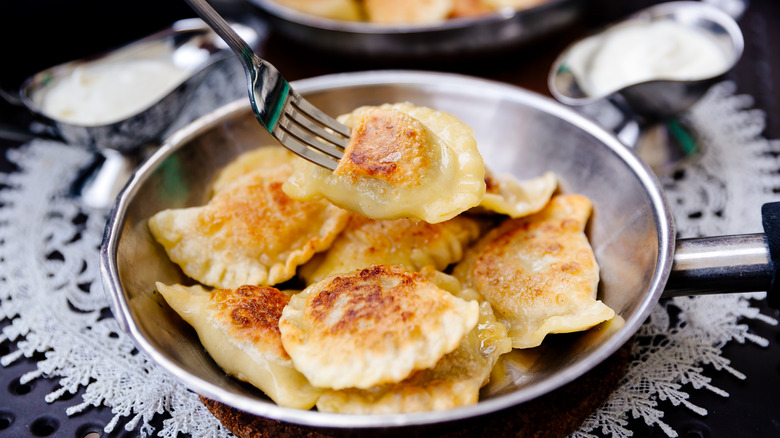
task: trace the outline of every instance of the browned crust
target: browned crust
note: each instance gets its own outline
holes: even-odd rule
[[[351,140],[345,151],[345,155],[335,173],[346,175],[353,179],[360,177],[369,177],[383,180],[394,186],[416,185],[418,180],[416,176],[420,169],[429,168],[431,160],[426,150],[432,141],[431,135],[422,123],[400,111],[375,108],[366,112],[352,132]]]
[[[574,260],[554,264],[551,268],[558,271],[560,275],[547,272],[543,275],[530,275],[513,265],[507,265],[506,261],[513,256],[506,251],[516,251],[515,242],[520,241],[526,242],[532,247],[526,249],[539,257],[550,256],[560,258],[559,254],[564,248],[562,244],[553,240],[532,240],[527,236],[528,230],[533,224],[522,220],[512,220],[518,225],[490,242],[475,262],[474,275],[483,284],[489,284],[492,290],[502,295],[514,296],[524,302],[528,302],[546,296],[550,288],[549,282],[560,282],[562,278],[577,277],[583,268]],[[540,235],[549,236],[557,236],[570,232],[580,231],[580,226],[578,222],[570,219],[564,219],[556,222],[543,224],[537,228]]]
[[[259,345],[265,346],[267,350],[285,358],[289,358],[282,345],[279,324],[283,309],[289,301],[289,296],[275,288],[262,286],[246,285],[233,290],[227,289],[220,289],[213,292],[210,299],[217,318],[221,321],[226,321],[230,323],[230,329],[237,338]]]
[[[489,13],[493,12],[495,9],[487,5],[481,0],[453,0],[453,8],[450,16],[454,18],[470,16]]]
[[[301,201],[290,198],[282,189],[285,180],[289,175],[289,170],[280,168],[280,172],[276,174],[255,173],[242,177],[241,183],[225,189],[215,196],[199,217],[201,227],[206,230],[214,228],[223,229],[225,241],[223,245],[231,247],[251,249],[249,256],[256,256],[260,257],[264,254],[287,254],[293,248],[302,248],[315,245],[324,238],[319,235],[320,229],[319,224],[327,220],[330,211],[328,203],[316,201]],[[305,232],[301,232],[301,227],[309,225]],[[270,260],[260,260],[269,264]],[[317,224],[316,228],[310,224]]]
[[[342,275],[333,277],[328,284],[311,297],[309,309],[311,319],[318,322],[321,328],[327,327],[326,331],[330,334],[359,332],[365,327],[364,322],[371,322],[372,331],[363,334],[368,337],[382,333],[385,327],[397,330],[407,326],[416,312],[424,312],[430,303],[416,303],[418,307],[410,307],[408,304],[416,301],[415,284],[428,281],[419,274],[408,271],[399,266],[374,265],[358,272],[354,275]],[[346,309],[337,321],[329,323],[325,322],[338,312],[340,308]]]

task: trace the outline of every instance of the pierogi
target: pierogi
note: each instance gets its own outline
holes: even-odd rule
[[[547,172],[536,178],[525,180],[519,180],[508,174],[496,174],[488,171],[486,175],[486,193],[477,209],[479,209],[506,215],[513,218],[523,217],[538,212],[547,204],[557,187],[557,179],[552,172]]]
[[[414,219],[374,220],[357,214],[352,216],[344,231],[339,235],[328,250],[318,255],[301,267],[299,273],[308,286],[331,274],[350,271],[374,264],[401,264],[408,270],[417,271],[426,266],[431,265],[440,270],[444,270],[451,264],[460,260],[465,250],[480,234],[481,229],[480,224],[476,219],[465,216],[459,216],[444,222],[433,224]]]
[[[274,168],[258,168],[240,176],[233,176],[231,172],[225,173],[225,181],[218,180],[218,190],[205,206],[164,210],[151,217],[147,222],[153,236],[165,249],[170,259],[181,267],[185,274],[203,284],[223,288],[234,288],[245,285],[274,285],[290,279],[295,275],[297,266],[306,262],[317,252],[327,249],[347,223],[350,214],[324,200],[298,201],[292,200],[280,188],[292,171],[292,157],[290,161],[278,163]]]
[[[480,388],[487,383],[490,373],[501,355],[510,351],[512,347],[504,325],[497,321],[490,305],[472,289],[463,289],[456,279],[427,265],[420,273],[443,289],[464,300],[479,302],[479,319],[477,324],[463,339],[454,351],[445,355],[431,368],[414,372],[403,381],[361,389],[351,388],[339,390],[326,390],[318,400],[317,407],[320,411],[356,414],[383,414],[442,410],[477,403]]]
[[[444,221],[480,204],[486,191],[484,164],[471,128],[451,114],[407,103],[372,107],[362,107],[337,119],[352,129],[351,140],[334,172],[304,160],[297,161],[294,172],[282,189],[293,199],[310,200],[323,197],[341,207],[375,219],[417,218],[433,224]]]
[[[550,334],[585,330],[615,316],[612,310],[596,298],[600,271],[584,230],[593,206],[585,196],[556,194],[558,179],[550,171],[528,181],[486,170],[471,129],[453,115],[407,103],[362,107],[338,118],[352,129],[351,141],[335,172],[321,168],[275,145],[244,153],[225,166],[210,185],[210,198],[204,206],[159,211],[148,220],[149,231],[183,273],[202,285],[156,285],[171,308],[193,327],[206,350],[224,371],[257,387],[281,406],[349,414],[387,414],[449,409],[478,402],[480,392],[501,356],[515,348],[534,348]],[[468,0],[454,0],[464,8]]]
[[[446,19],[450,14],[453,8],[453,0],[363,0],[367,20],[376,23],[410,23],[433,22]]]
[[[362,19],[363,13],[359,0],[273,0],[278,3],[301,12],[321,17],[340,20],[353,21]]]
[[[398,382],[408,377],[413,371],[432,367],[446,354],[452,352],[477,323],[479,316],[478,302],[459,299],[419,274],[407,270],[400,266],[384,265],[373,265],[366,268],[327,277],[293,296],[283,311],[279,324],[283,344],[298,370],[316,386],[335,389],[352,388],[368,388],[381,384]]]
[[[585,330],[614,316],[614,311],[596,298],[599,279],[599,268],[584,231],[592,207],[588,198],[577,195],[559,195],[552,198],[546,207],[536,214],[518,219],[509,219],[490,231],[468,250],[464,258],[454,269],[453,274],[468,286],[472,286],[489,301],[501,321],[507,325],[514,348],[530,348],[540,345],[545,336],[551,333],[565,333]]]
[[[451,18],[468,17],[489,13],[510,8],[517,10],[526,9],[544,3],[550,0],[274,0],[279,3],[302,12],[327,18],[346,20],[361,20],[381,24],[435,24]]]
[[[272,146],[270,147],[261,147],[241,154],[220,170],[211,185],[211,195],[215,194],[234,181],[248,174],[261,169],[268,171],[280,168],[289,169],[291,165],[298,157],[287,149],[280,147]]]
[[[279,405],[304,409],[312,408],[322,391],[311,386],[304,376],[295,369],[291,359],[282,346],[278,323],[283,308],[289,301],[288,295],[272,287],[244,286],[234,289],[207,291],[201,286],[166,285],[158,282],[157,289],[173,309],[189,324],[194,328],[202,344],[219,366],[228,373],[259,388]]]

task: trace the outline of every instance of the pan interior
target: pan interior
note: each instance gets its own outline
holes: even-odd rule
[[[555,102],[515,87],[464,77],[438,74],[389,72],[316,78],[293,85],[313,103],[332,115],[348,112],[360,105],[407,101],[453,113],[473,128],[487,166],[496,172],[509,172],[520,178],[535,177],[550,169],[559,177],[561,192],[585,194],[594,202],[594,212],[587,231],[602,271],[599,297],[620,315],[611,323],[606,323],[583,334],[553,335],[539,348],[509,354],[506,361],[507,377],[495,379],[484,389],[480,404],[451,411],[409,415],[347,416],[280,408],[256,390],[226,376],[205,353],[195,334],[167,305],[155,289],[155,282],[188,282],[149,235],[144,220],[162,209],[200,205],[206,201],[206,187],[218,170],[241,152],[275,143],[255,120],[246,102],[238,102],[194,123],[167,141],[157,153],[149,159],[130,182],[111,217],[103,250],[106,289],[112,296],[118,320],[150,356],[196,392],[254,414],[302,424],[332,427],[382,427],[433,423],[478,415],[520,403],[563,385],[595,366],[626,342],[644,320],[665,283],[669,253],[670,220],[657,181],[641,163],[613,137]]]

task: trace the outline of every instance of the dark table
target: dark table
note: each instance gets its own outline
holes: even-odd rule
[[[99,0],[80,0],[71,2],[45,1],[12,2],[0,6],[5,23],[0,33],[5,60],[0,71],[0,87],[6,91],[14,91],[24,78],[51,65],[101,52],[161,29],[177,19],[194,16],[183,1],[165,0],[161,1],[141,0],[121,4]],[[703,418],[682,407],[664,406],[665,420],[685,438],[745,437],[780,437],[780,328],[747,321],[753,332],[771,341],[769,348],[731,343],[724,348],[724,356],[732,360],[732,366],[748,376],[743,382],[726,373],[711,370],[712,384],[730,393],[730,398],[723,398],[705,391],[693,391],[691,401],[710,412]],[[554,59],[570,42],[591,30],[658,1],[589,0],[582,21],[545,40],[502,57],[482,60],[477,65],[453,64],[399,64],[391,67],[451,71],[512,83],[549,96],[546,82],[547,72]],[[745,52],[739,63],[726,77],[737,83],[737,93],[755,97],[755,107],[766,112],[765,138],[780,140],[780,3],[775,0],[751,0],[748,9],[739,21],[745,37]],[[94,408],[71,418],[65,416],[66,399],[47,406],[42,397],[57,385],[42,378],[28,385],[18,385],[18,377],[36,366],[34,358],[20,361],[0,371],[0,437],[7,426],[5,414],[17,413],[17,421],[23,420],[32,436],[50,436],[52,421],[57,423],[56,436],[94,437],[103,435],[102,426],[112,417],[107,408]],[[357,60],[333,58],[292,43],[271,32],[260,50],[261,55],[277,66],[291,80],[331,73],[389,67]],[[0,100],[0,127],[25,127],[31,117],[25,112]],[[5,150],[23,144],[23,138],[10,136],[7,129],[0,129],[5,135],[0,140],[0,171],[14,171],[5,158]],[[215,3],[223,8],[224,13],[259,20],[251,6],[227,0]],[[636,422],[630,425],[636,437],[665,437],[663,432]],[[765,314],[780,319],[780,313],[758,302]],[[9,342],[0,344],[0,357],[13,349]],[[119,426],[113,436],[126,436]],[[0,321],[1,328],[8,321]]]

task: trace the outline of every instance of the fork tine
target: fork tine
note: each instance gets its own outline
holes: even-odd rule
[[[279,123],[286,129],[291,131],[295,130],[301,133],[302,135],[318,137],[332,144],[337,148],[343,150],[347,146],[349,139],[335,133],[326,129],[331,127],[328,125],[323,126],[313,122],[308,116],[308,114],[303,114],[291,105],[285,105],[284,112],[285,117]]]
[[[221,37],[243,62],[247,74],[250,102],[256,117],[266,130],[284,146],[306,159],[334,171],[338,162],[344,156],[343,151],[348,143],[350,135],[350,129],[333,119],[304,99],[294,91],[274,66],[257,56],[252,49],[205,0],[186,0],[196,12]]]
[[[290,102],[309,118],[324,126],[329,128],[344,137],[349,138],[351,134],[349,128],[329,116],[306,100],[293,90],[291,90],[290,97],[291,97]]]
[[[281,144],[303,158],[316,164],[331,170],[335,170],[340,159],[331,155],[327,155],[307,144],[300,141],[298,138],[282,129],[274,133],[274,135]]]
[[[280,131],[282,131],[292,137],[298,142],[312,148],[316,149],[323,154],[331,157],[336,160],[340,160],[343,156],[343,149],[312,135],[290,120],[287,117],[280,121],[278,126]]]

